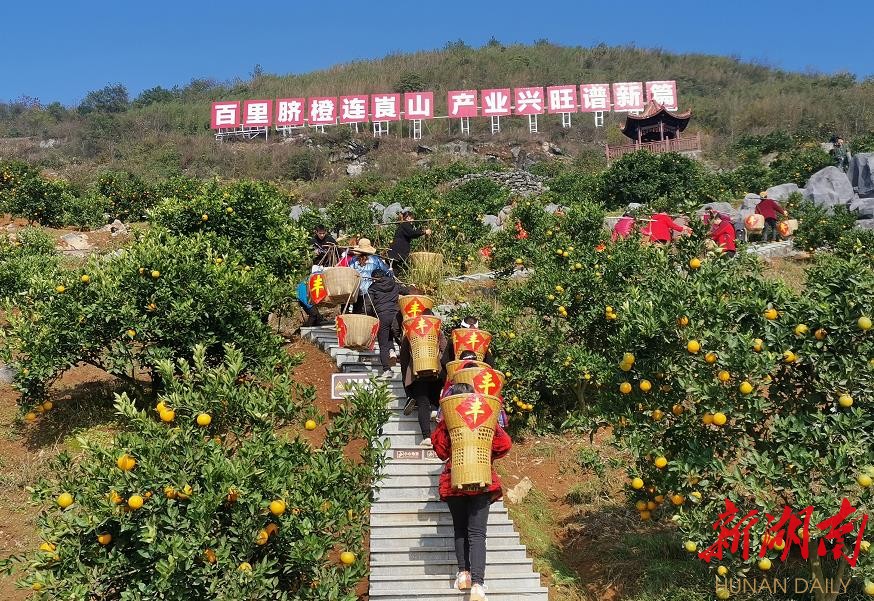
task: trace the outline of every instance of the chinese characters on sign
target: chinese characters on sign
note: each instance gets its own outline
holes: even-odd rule
[[[822,557],[829,555],[836,560],[844,558],[851,567],[856,567],[868,518],[868,514],[857,514],[847,499],[843,499],[838,512],[833,516],[819,522],[815,526],[818,532],[817,556]],[[776,516],[766,513],[764,517],[767,524],[758,555],[763,559],[771,549],[782,551],[781,560],[786,561],[793,546],[797,547],[803,559],[808,559],[810,548],[810,532],[813,507],[807,507],[797,512],[785,506],[780,516]],[[743,560],[749,559],[751,531],[760,521],[758,510],[749,511],[741,517],[738,508],[732,501],[725,499],[725,511],[719,515],[712,528],[717,531],[717,541],[697,555],[706,562],[723,559],[724,551],[735,555],[740,549]],[[848,537],[854,537],[854,542],[848,549],[846,545]]]
[[[544,87],[525,87],[448,91],[446,99],[446,114],[441,118],[462,119],[479,116],[500,117],[513,115],[568,114],[572,113],[634,112],[642,111],[648,101],[656,101],[672,111],[678,108],[676,81],[648,81],[650,82],[590,83]],[[350,95],[336,97],[282,98],[270,100],[222,101],[212,103],[211,128],[216,130],[241,127],[299,127],[372,122],[377,123],[405,120],[424,120],[437,118],[433,91],[420,92]]]

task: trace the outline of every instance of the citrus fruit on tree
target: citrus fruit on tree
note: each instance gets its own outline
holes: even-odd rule
[[[720,382],[727,383],[730,379],[730,374],[731,373],[726,370],[721,370],[718,374],[718,379]]]
[[[117,467],[123,471],[128,471],[132,470],[136,466],[136,462],[135,458],[127,454],[123,454],[117,458]]]
[[[659,456],[654,460],[654,464],[656,468],[662,469],[666,467],[668,462],[667,458],[663,456]]]
[[[771,308],[764,310],[764,317],[768,320],[776,320],[778,317],[778,313],[776,309]]]
[[[857,324],[859,328],[864,331],[870,330],[872,327],[872,321],[868,316],[863,316],[858,319]]]
[[[644,482],[641,478],[637,477],[632,480],[631,485],[633,489],[638,490],[642,489],[644,486]]]
[[[204,427],[209,426],[212,421],[212,417],[207,413],[201,413],[197,415],[196,421],[199,426]]]
[[[853,405],[854,401],[851,395],[847,394],[840,394],[838,401],[839,405],[844,408],[848,408]]]
[[[97,539],[99,543],[104,546],[109,545],[112,540],[112,535],[109,533],[102,533],[97,535]]]
[[[131,495],[131,496],[128,500],[128,507],[133,510],[136,510],[142,507],[144,502],[144,498],[140,495]]]
[[[648,380],[644,379],[639,384],[640,390],[646,393],[650,391],[652,387],[652,383]]]
[[[63,493],[57,497],[57,504],[63,509],[65,509],[71,505],[72,505],[74,501],[73,496],[69,493]]]
[[[305,429],[309,431],[315,430],[317,426],[316,422],[312,419],[308,419],[305,423]]]
[[[686,551],[692,553],[696,551],[697,551],[697,544],[693,541],[687,541],[684,543],[684,547]]]
[[[632,390],[632,385],[628,382],[622,382],[619,387],[620,392],[623,394],[630,394]]]
[[[699,352],[701,347],[700,348],[700,343],[696,340],[690,340],[686,346],[688,352],[694,354]]]
[[[696,270],[700,268],[702,264],[701,260],[697,258],[692,258],[689,262],[689,267],[694,270]]]
[[[354,553],[347,551],[345,551],[340,554],[340,561],[345,565],[352,565],[355,561],[356,557]]]
[[[767,571],[771,569],[772,565],[772,563],[770,559],[766,557],[761,559],[758,563],[758,567],[763,571]]]
[[[713,413],[713,424],[719,426],[724,426],[727,421],[727,417],[724,413],[720,412]]]
[[[739,390],[742,394],[747,395],[753,392],[753,387],[751,383],[747,381],[743,381],[739,386]]]
[[[271,513],[275,516],[279,516],[283,514],[286,510],[286,505],[284,501],[279,499],[272,501],[269,505],[269,509]]]

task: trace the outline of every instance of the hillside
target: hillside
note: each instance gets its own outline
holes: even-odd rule
[[[459,41],[440,50],[387,56],[383,59],[353,62],[317,72],[281,76],[256,72],[249,80],[224,83],[201,80],[171,90],[155,87],[130,100],[123,86],[112,86],[90,93],[79,107],[64,107],[47,99],[24,99],[0,105],[0,153],[25,158],[78,180],[99,166],[124,167],[142,175],[164,177],[176,174],[267,177],[274,179],[317,179],[331,172],[326,167],[327,151],[310,146],[250,144],[216,147],[209,130],[209,103],[214,100],[425,90],[435,91],[436,114],[445,114],[445,90],[505,86],[676,79],[681,107],[695,111],[691,129],[704,132],[711,158],[731,162],[730,148],[740,137],[780,131],[805,140],[825,140],[836,131],[851,139],[874,130],[874,81],[858,82],[849,74],[826,75],[793,73],[725,57],[646,50],[629,47],[561,47],[544,42],[529,46],[504,46],[495,41],[475,50]],[[563,143],[573,154],[589,146],[594,153],[606,141],[619,141],[618,117],[609,115],[604,128],[595,128],[590,115],[577,115],[570,130],[561,130],[557,116],[544,117],[538,138]],[[439,142],[450,138],[446,119],[427,124],[424,137]],[[502,136],[531,139],[521,118],[507,119]],[[487,119],[473,119],[473,140],[489,138]],[[329,129],[324,138],[329,145],[344,133]]]

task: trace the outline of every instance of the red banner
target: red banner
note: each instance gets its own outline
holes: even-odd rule
[[[447,100],[448,116],[454,118],[476,117],[478,114],[478,109],[477,100],[478,94],[476,90],[463,90],[459,91],[452,91],[448,92]]]
[[[515,114],[520,115],[535,115],[544,113],[544,109],[545,105],[544,100],[543,88],[539,87],[525,87],[514,89],[515,107]]]
[[[285,98],[276,100],[276,127],[296,127],[303,126],[305,122],[305,116],[306,98]]]
[[[369,95],[355,95],[353,96],[340,96],[340,109],[339,122],[347,124],[352,123],[363,123],[368,121],[368,109]]]
[[[375,94],[371,96],[371,121],[376,122],[384,122],[399,121],[401,118],[401,109],[400,94]]]
[[[212,103],[211,118],[211,129],[231,128],[238,127],[240,123],[240,101],[231,101],[229,102],[216,102]]]
[[[308,293],[313,304],[316,305],[323,301],[328,295],[327,291],[324,285],[324,280],[323,275],[318,273],[310,276],[308,283]]]

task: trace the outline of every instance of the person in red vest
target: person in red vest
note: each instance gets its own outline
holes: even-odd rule
[[[611,237],[611,240],[615,242],[618,239],[624,239],[631,235],[634,227],[634,219],[629,212],[625,212],[622,217],[618,220],[614,226]]]
[[[439,498],[447,503],[452,517],[458,570],[454,587],[459,590],[470,589],[469,601],[486,601],[484,586],[486,559],[486,532],[490,505],[502,497],[501,481],[492,467],[492,483],[484,489],[455,489],[451,487],[452,453],[452,442],[445,420],[441,419],[432,435],[433,447],[437,456],[446,463],[439,479]],[[492,462],[508,454],[512,446],[512,440],[500,425],[496,424],[491,453]],[[466,384],[454,384],[449,394],[472,393],[472,387]]]
[[[729,216],[719,213],[715,213],[711,218],[712,229],[709,236],[719,245],[727,256],[732,257],[736,254],[736,246],[735,242],[736,234],[735,228]]]
[[[761,200],[755,208],[755,212],[763,217],[765,222],[762,238],[763,242],[768,242],[771,237],[776,243],[778,234],[777,229],[777,215],[781,214],[788,217],[787,211],[777,202],[767,196],[764,191],[761,195]]]
[[[666,213],[656,213],[651,216],[651,220],[649,224],[643,228],[642,234],[649,237],[650,241],[662,244],[666,244],[670,242],[672,238],[671,231],[675,231],[683,233],[690,233],[691,229],[677,223]]]

